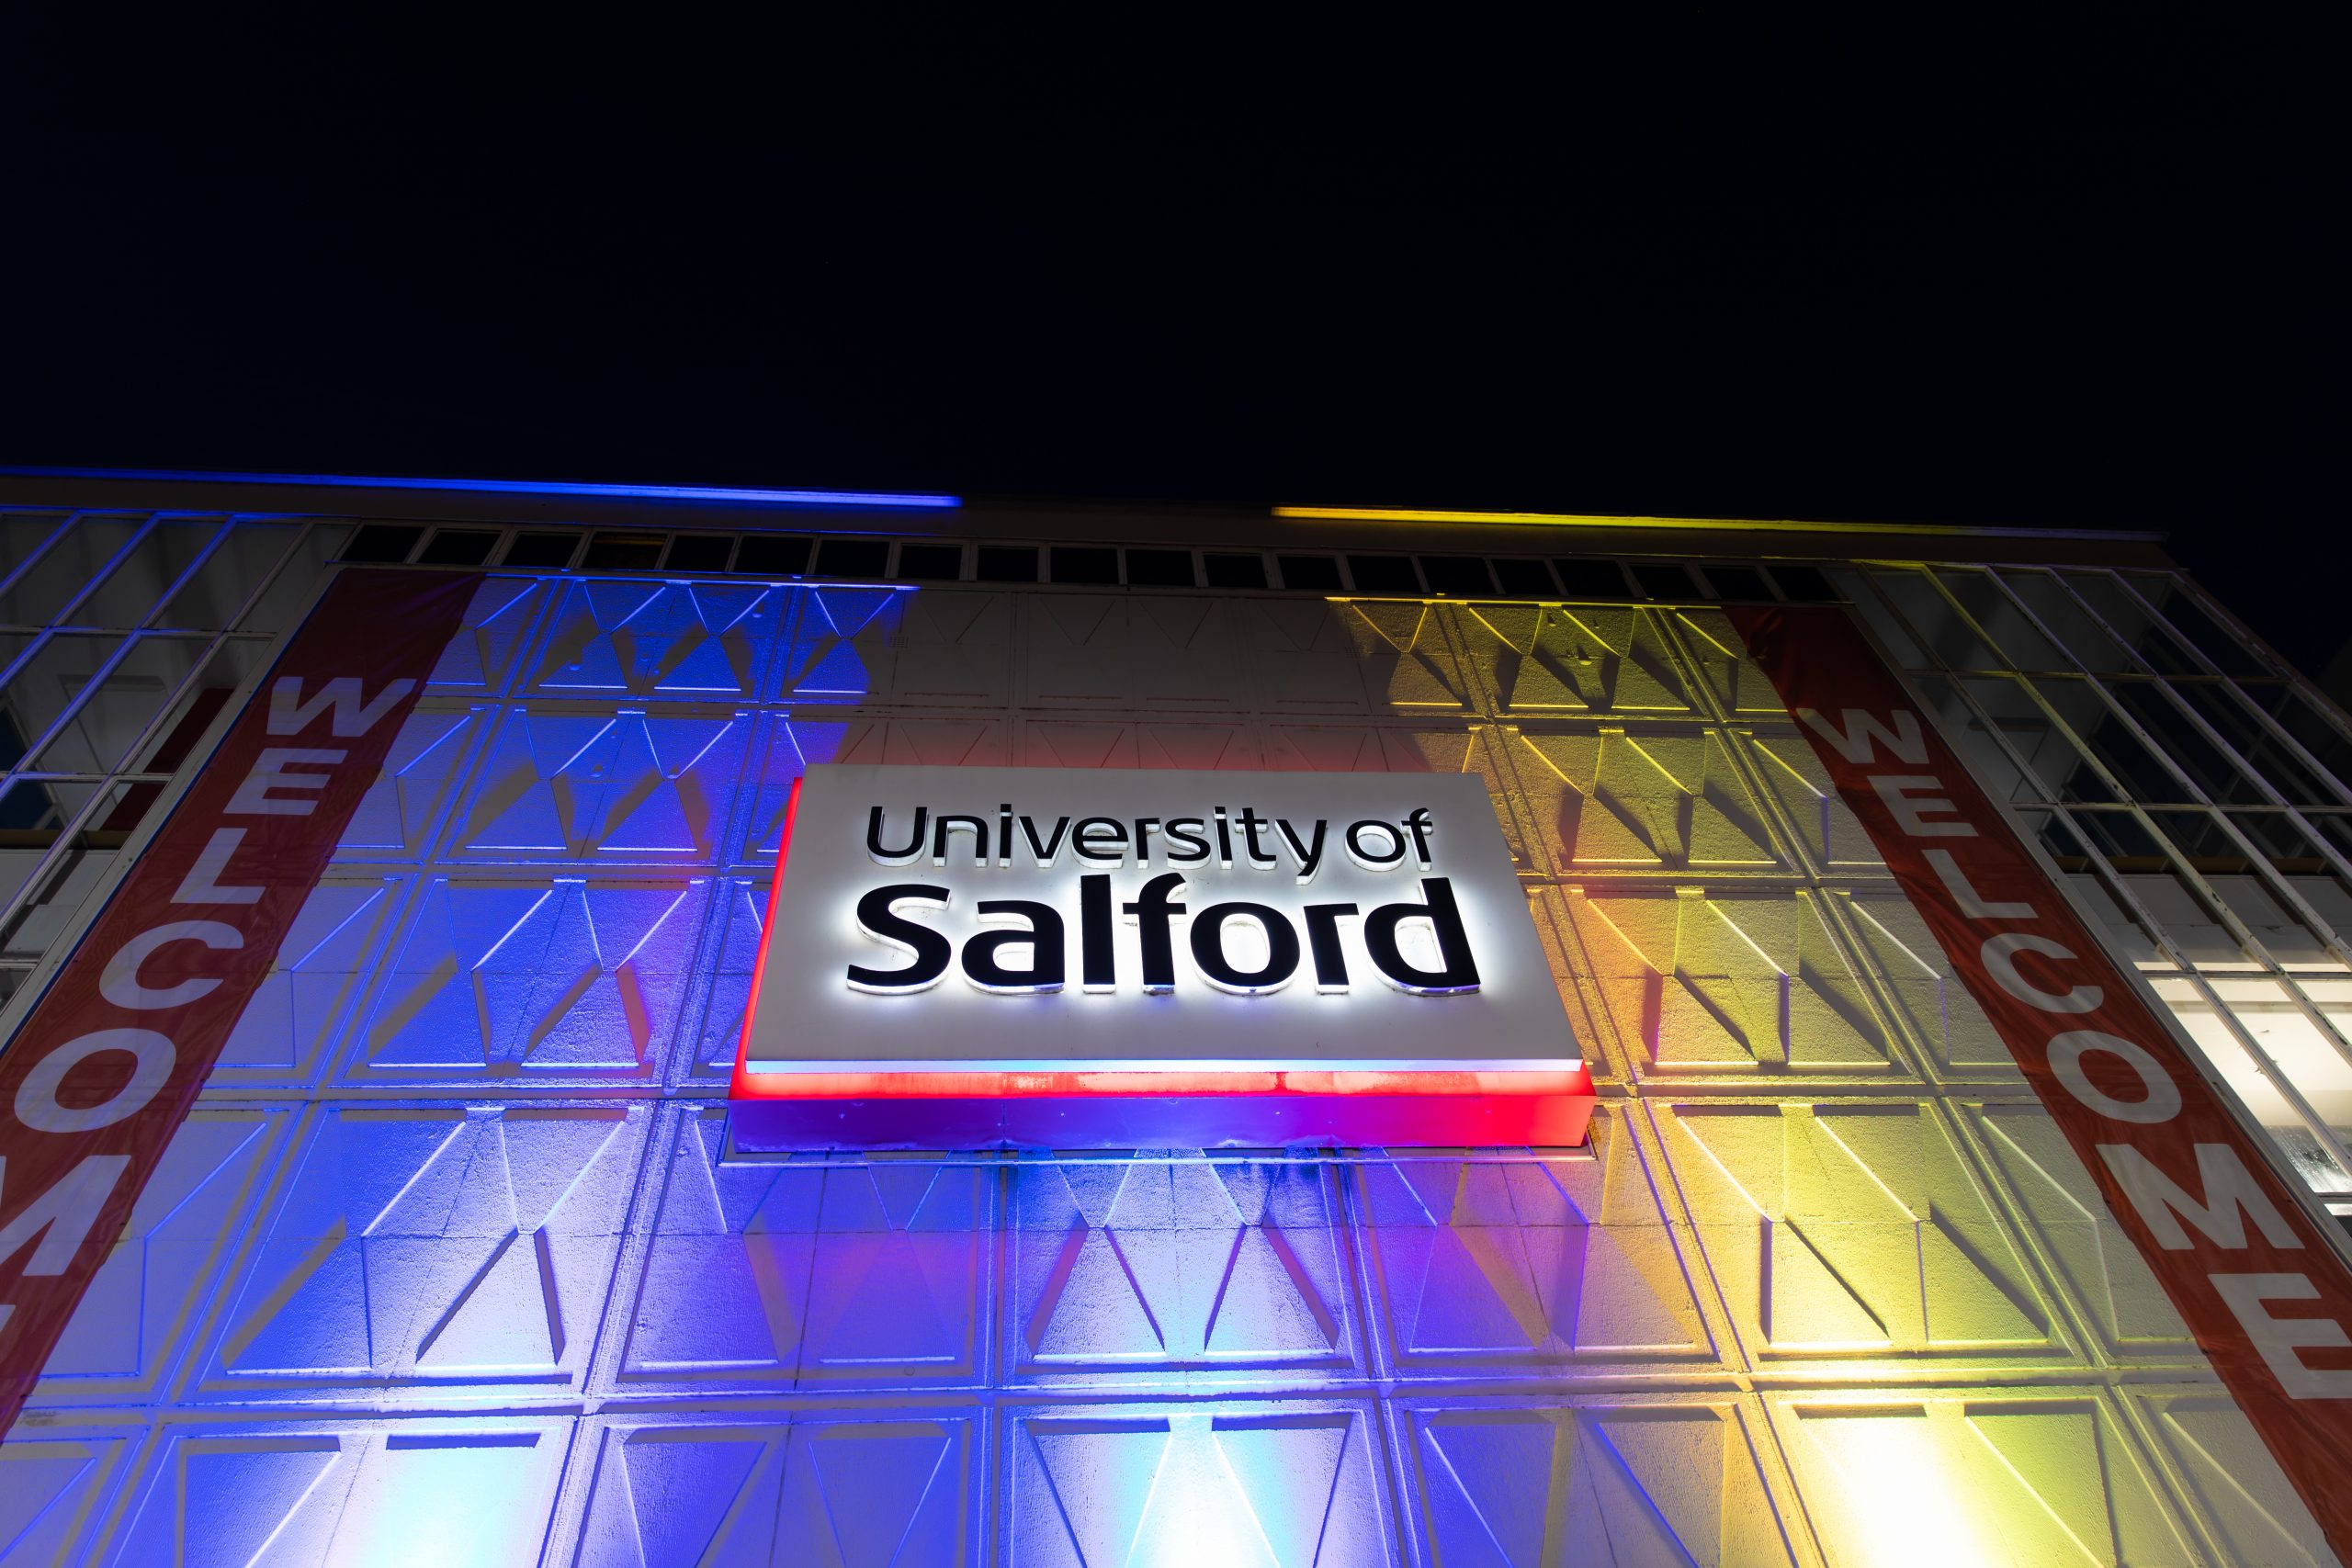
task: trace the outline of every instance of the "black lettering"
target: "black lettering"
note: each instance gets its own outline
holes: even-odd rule
[[[1405,839],[1396,826],[1382,819],[1365,819],[1351,824],[1343,838],[1348,855],[1359,867],[1370,871],[1383,871],[1394,868],[1401,863],[1405,853]],[[1368,850],[1363,840],[1367,829],[1384,836],[1386,852],[1376,853]]]
[[[1318,868],[1323,855],[1328,822],[1319,818],[1315,821],[1311,841],[1302,843],[1298,834],[1287,819],[1278,819],[1276,825],[1282,836],[1298,862],[1300,868],[1297,879],[1300,884],[1311,882]]]
[[[1433,827],[1432,813],[1425,807],[1415,807],[1403,823],[1412,836],[1417,861],[1421,869],[1428,870],[1431,864],[1429,839]]]
[[[1124,913],[1136,919],[1139,924],[1144,991],[1162,995],[1173,990],[1174,974],[1170,921],[1183,908],[1177,900],[1186,880],[1176,873],[1165,873],[1145,883],[1136,899],[1122,905]]]
[[[1073,837],[1074,850],[1080,860],[1096,864],[1121,864],[1125,859],[1127,837],[1125,825],[1119,820],[1102,818],[1085,818],[1078,822]]]
[[[1149,841],[1151,833],[1161,826],[1157,818],[1139,818],[1135,821],[1135,840],[1136,851],[1136,863],[1139,867],[1148,868],[1150,863]]]
[[[944,974],[953,953],[949,939],[939,931],[897,915],[895,906],[904,902],[937,909],[948,907],[950,889],[933,885],[907,884],[880,886],[863,896],[856,908],[855,918],[867,937],[912,954],[912,963],[898,970],[879,970],[854,964],[846,972],[847,982],[853,989],[886,994],[901,994],[923,990],[936,984]]]
[[[1088,991],[1108,991],[1116,989],[1111,880],[1107,874],[1090,874],[1080,877],[1081,926],[1081,987]]]
[[[1420,884],[1425,904],[1404,902],[1380,906],[1364,918],[1364,943],[1383,978],[1401,990],[1419,995],[1461,994],[1477,990],[1481,979],[1448,878],[1424,878]],[[1426,919],[1434,932],[1442,967],[1424,971],[1403,958],[1397,929],[1409,919]]]
[[[983,931],[965,942],[961,964],[967,978],[978,988],[992,992],[1046,992],[1061,990],[1065,978],[1064,926],[1058,911],[1049,905],[1027,900],[982,900],[976,906],[980,918],[1012,917],[1028,920],[1027,927]],[[1009,967],[1001,959],[1004,949],[1027,946],[1031,962],[1026,968]]]
[[[1207,859],[1210,853],[1210,846],[1203,832],[1206,823],[1201,818],[1176,818],[1168,821],[1164,829],[1170,847],[1168,857],[1170,863],[1197,863]],[[1181,852],[1173,847],[1180,843],[1189,846],[1189,852]]]
[[[1276,863],[1273,855],[1261,845],[1261,830],[1271,825],[1269,819],[1260,817],[1251,807],[1245,807],[1238,821],[1243,831],[1247,854],[1253,869],[1270,869]]]
[[[882,842],[885,808],[877,805],[871,807],[865,842],[868,856],[879,864],[895,867],[911,863],[922,854],[925,841],[928,809],[920,806],[915,808],[911,838],[904,850],[887,849]]]
[[[1338,993],[1350,990],[1351,979],[1338,926],[1340,918],[1357,914],[1357,906],[1351,903],[1308,905],[1303,910],[1318,992]]]
[[[1227,808],[1221,806],[1214,809],[1218,863],[1221,867],[1229,868],[1234,863],[1230,829]]]
[[[1219,989],[1239,994],[1263,994],[1285,987],[1295,974],[1300,958],[1300,944],[1295,931],[1281,912],[1261,904],[1230,901],[1211,906],[1196,914],[1190,930],[1190,945],[1194,963],[1210,984]],[[1224,931],[1228,921],[1243,919],[1253,920],[1264,933],[1268,952],[1263,966],[1255,970],[1241,970],[1233,964],[1224,950]]]
[[[974,835],[974,866],[985,866],[989,858],[989,831],[985,820],[976,816],[941,814],[935,820],[933,843],[933,866],[945,866],[947,860],[948,840],[951,833],[967,831]]]
[[[1071,819],[1066,816],[1056,820],[1052,833],[1041,846],[1034,818],[1024,816],[1020,818],[1023,833],[1034,859],[1039,866],[1050,866],[1056,862]]]

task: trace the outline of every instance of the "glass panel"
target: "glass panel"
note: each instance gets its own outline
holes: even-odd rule
[[[23,661],[0,694],[0,719],[12,728],[20,745],[30,747],[66,712],[95,671],[113,654],[124,639],[115,635],[58,634],[48,638]]]
[[[417,558],[423,564],[455,566],[479,566],[487,561],[501,536],[495,531],[441,528],[436,530]]]
[[[1421,585],[1411,558],[1407,557],[1367,554],[1351,554],[1346,558],[1355,591],[1359,592],[1416,594],[1421,592]]]
[[[783,577],[805,572],[813,543],[805,537],[752,535],[741,538],[733,570],[738,572]],[[510,563],[515,558],[510,551]]]
[[[1890,570],[1873,573],[1875,581],[1900,611],[1916,639],[1941,662],[1956,670],[2002,670],[2006,663],[1935,589],[1923,571]]]
[[[2140,666],[2131,655],[2053,573],[2012,568],[2000,573],[2005,583],[2064,646],[2066,653],[2084,667],[2100,674],[2136,671]]]
[[[0,623],[28,626],[50,626],[99,570],[137,532],[138,519],[109,517],[82,517],[5,593],[0,593]]]
[[[64,513],[12,512],[0,513],[0,575],[4,575],[31,556],[57,529],[64,517]]]
[[[2226,674],[2263,676],[2276,673],[2251,649],[2215,620],[2180,580],[2166,576],[2132,574],[2127,580],[2172,626]]]
[[[0,928],[0,956],[37,959],[60,935],[113,863],[123,837],[120,833],[77,831],[71,837],[46,875],[32,881],[48,846],[54,844],[62,821],[74,810],[89,803],[98,785],[71,782],[49,784],[57,807],[42,843],[0,851],[9,863],[0,885],[26,900]],[[126,786],[108,785],[90,820],[102,820]]]
[[[1870,589],[1862,573],[1841,573],[1848,585],[1848,594],[1860,621],[1874,634],[1893,662],[1906,671],[1928,670],[1930,662],[1926,653],[1900,624],[1894,609]]]
[[[2186,785],[2151,752],[2087,681],[2072,677],[2041,677],[2032,682],[2033,688],[2084,743],[2124,793],[2123,798],[2142,803],[2187,801],[2192,798]],[[2087,768],[2077,768],[2059,783],[2064,798],[2102,802],[2115,798],[2106,783]]]
[[[907,544],[900,547],[897,566],[897,577],[915,581],[955,581],[961,577],[964,547],[960,545],[934,545]],[[1189,556],[1183,556],[1184,583],[1190,584],[1191,575]],[[1137,552],[1143,554],[1170,554],[1175,552]]]
[[[74,624],[130,630],[142,624],[153,614],[165,592],[194,562],[225,525],[217,520],[169,519],[158,522],[74,613]]]
[[[2293,818],[2279,811],[2233,811],[2223,814],[2228,821],[2255,849],[2257,853],[2282,871],[2301,874],[2316,874],[2327,869],[2328,862]]]
[[[1195,580],[1194,564],[1190,551],[1170,549],[1129,549],[1125,553],[1126,581],[1134,586],[1193,586]],[[907,575],[904,561],[909,551],[919,547],[901,547],[901,575]],[[956,563],[960,565],[960,547],[944,547],[953,553]]]
[[[2202,674],[2207,672],[2155,625],[2145,605],[2129,592],[2116,577],[2103,572],[2070,572],[2062,574],[2066,583],[2133,653],[2158,672],[2177,674]]]
[[[1504,596],[1541,599],[1554,598],[1557,592],[1552,579],[1549,567],[1542,559],[1502,558],[1492,562],[1499,590]],[[1290,573],[1287,562],[1295,558],[1283,557],[1283,574],[1287,584]],[[1759,597],[1764,596],[1760,576],[1755,585]]]
[[[2074,662],[2035,627],[2030,620],[1983,571],[1946,569],[1937,573],[1941,582],[2013,664],[2022,669],[2036,671],[2069,671]]]
[[[887,539],[851,539],[832,538],[819,543],[815,572],[821,576],[876,579],[886,576],[890,545]],[[600,564],[598,554],[605,536],[601,535],[592,546],[588,564],[593,567]]]
[[[0,841],[14,849],[45,843],[65,822],[55,789],[65,786],[44,781],[18,780],[0,793]]]
[[[1055,546],[1048,554],[1048,580],[1059,583],[1114,585],[1120,581],[1117,550],[1107,547]]]
[[[1202,559],[1208,586],[1219,588],[1264,589],[1268,584],[1264,558],[1254,554],[1206,553]],[[990,554],[1008,554],[1012,552],[993,552],[984,547],[980,551],[984,573]],[[989,581],[1001,581],[1009,579],[992,578]]]
[[[1964,677],[1961,682],[2052,795],[2069,801],[2110,802],[2117,798],[2020,682],[2011,677]],[[2086,700],[2095,711],[2099,705],[2082,682],[2073,682],[2074,690],[2058,690],[2051,705],[2076,726],[2097,714],[2083,714]]]
[[[56,737],[34,758],[34,767],[50,773],[103,773],[114,770],[205,653],[206,643],[199,638],[150,636],[141,637],[85,698]]]
[[[2169,686],[2175,696],[2222,737],[2235,762],[2260,775],[2291,804],[2337,806],[2346,798],[2322,782],[2321,777],[2245,708],[2226,687],[2218,682],[2174,682]],[[2249,801],[2264,798],[2256,793],[2242,796]]]
[[[1945,733],[1962,753],[1975,777],[1995,798],[2015,803],[2043,798],[2041,791],[2018,769],[1961,695],[1958,681],[1939,675],[1922,675],[1917,682]],[[1990,690],[1973,694],[1988,702],[1996,727],[2008,736],[2012,726],[2006,720],[2023,708],[2016,722],[2032,725],[2030,734],[2009,736],[2021,750],[2029,752],[2050,738],[2046,722],[2018,690],[2006,681],[1983,682]]]
[[[397,563],[405,561],[425,531],[420,526],[376,524],[361,526],[350,541],[344,558],[360,563]]]
[[[2132,814],[2127,812],[2082,810],[2066,814],[2066,818],[2090,851],[2122,870],[2153,871],[2167,864],[2162,846]]]
[[[733,535],[682,533],[673,536],[663,560],[663,570],[670,571],[718,572],[726,570],[733,553],[736,541]],[[464,564],[476,564],[488,558],[486,549],[481,556]],[[427,555],[441,546],[441,536],[437,536]],[[513,564],[511,551],[508,563]]]
[[[1283,555],[1278,558],[1283,584],[1285,588],[1299,591],[1337,592],[1342,591],[1343,585],[1336,556]]]
[[[2221,804],[2262,804],[2269,798],[2227,752],[2207,737],[2156,682],[2121,679],[2107,687],[2114,702],[2162,747],[2165,754],[2209,799]]]
[[[2338,1130],[2352,1122],[2352,1077],[2329,1043],[2291,1003],[2279,982],[2261,978],[2223,978],[2208,981],[2221,1003],[2330,1124]],[[2258,1122],[2275,1136],[2305,1179],[2324,1190],[2339,1189],[2346,1179],[2307,1134],[2301,1117],[2250,1056],[2212,1002],[2187,977],[2154,977],[2153,987]]]
[[[239,689],[266,663],[271,647],[266,639],[239,637],[222,639],[204,659],[201,671],[182,696],[171,717],[155,730],[143,751],[120,765],[132,772],[169,774],[178,771],[215,716],[225,707]]]
[[[288,629],[311,604],[322,576],[341,547],[350,531],[349,525],[315,525],[294,550],[263,598],[240,622],[240,630],[275,634]]]
[[[166,629],[224,630],[245,601],[254,592],[300,532],[289,525],[233,523],[212,553],[155,617],[153,625]]]
[[[1554,562],[1559,581],[1571,599],[1591,598],[1609,601],[1623,600],[1629,597],[1625,578],[1618,564],[1611,560],[1561,558]]]
[[[2213,813],[2197,810],[2177,809],[2150,812],[2150,819],[2178,853],[2199,871],[2243,871],[2248,859],[2244,850],[2223,829]]]
[[[545,532],[524,532],[516,536],[508,547],[503,564],[511,567],[561,569],[568,566],[578,547],[582,536],[572,533]],[[805,558],[806,541],[802,545]]]
[[[2296,688],[2282,683],[2243,682],[2232,688],[2245,703],[2268,715],[2275,723],[2329,771],[2333,792],[2352,793],[2352,746],[2331,710]],[[2267,776],[2272,776],[2268,761],[2257,761]]]

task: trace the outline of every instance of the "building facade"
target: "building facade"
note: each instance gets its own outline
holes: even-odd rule
[[[250,991],[52,1344],[28,1367],[0,1320],[0,1366],[27,1388],[0,1459],[0,1562],[1126,1563],[2334,1563],[2326,1509],[2240,1379],[2308,1369],[2322,1445],[2352,1364],[2315,1311],[2241,1314],[2242,1343],[2183,1309],[2166,1257],[2236,1228],[2340,1274],[2352,1168],[2352,724],[2141,536],[1470,514],[956,503],[953,498],[25,473],[0,479],[0,983],[17,1082],[87,951],[241,722],[260,726],[272,664],[319,625],[322,595],[383,568],[437,581],[451,624]],[[729,1090],[786,798],[807,764],[825,762],[1467,773],[1484,781],[1599,1100],[1583,1147],[749,1154],[730,1142]],[[2292,1194],[2233,1202],[2220,1186],[2119,1213],[2120,1156],[2096,1172],[1838,777],[1834,747],[1749,637],[1824,613],[1856,629],[2116,971],[2104,990],[2157,1018],[2167,1059]],[[0,1281],[66,1282],[73,1201],[0,1145]],[[96,1124],[133,1089],[48,1080],[35,1130]],[[2017,963],[2002,971],[2056,1014],[2094,991]],[[109,998],[165,993],[135,958],[95,981]],[[1962,880],[1980,913],[2024,901]]]

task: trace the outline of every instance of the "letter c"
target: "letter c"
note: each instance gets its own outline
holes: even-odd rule
[[[189,977],[167,987],[149,987],[138,978],[138,970],[155,951],[174,942],[195,941],[215,950],[234,950],[243,947],[242,932],[224,922],[199,920],[167,923],[139,933],[122,945],[105,965],[98,987],[102,998],[118,1008],[134,1011],[155,1010],[182,1006],[208,995],[223,984],[219,977]]]
[[[2050,939],[2028,933],[2007,932],[1989,937],[1981,947],[1981,961],[1993,978],[2006,993],[2042,1011],[2067,1014],[2089,1012],[2101,1005],[2104,991],[2097,986],[2077,986],[2063,993],[2041,990],[2018,974],[2013,954],[2029,951],[2053,958],[2071,959],[2077,957],[2071,950]]]

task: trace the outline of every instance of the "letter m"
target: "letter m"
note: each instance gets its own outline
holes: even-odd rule
[[[85,1157],[72,1171],[29,1202],[0,1229],[0,1265],[4,1265],[38,1236],[40,1240],[21,1272],[27,1275],[61,1275],[82,1247],[130,1161],[127,1155],[92,1155]],[[6,1160],[0,1157],[0,1193],[5,1191]]]
[[[320,690],[307,700],[302,698],[300,677],[288,676],[273,683],[268,708],[267,733],[274,736],[298,734],[308,727],[323,712],[332,711],[331,733],[341,738],[360,736],[412,690],[414,681],[405,678],[390,682],[372,702],[361,706],[362,686],[358,677],[337,677],[325,682]]]
[[[2300,1248],[2303,1243],[2267,1197],[2234,1150],[2229,1145],[2206,1143],[2194,1145],[2204,1201],[2186,1191],[2132,1145],[2097,1145],[2101,1158],[2160,1246],[2168,1250],[2185,1250],[2194,1246],[2179,1221],[2184,1217],[2215,1246],[2234,1250],[2246,1246],[2245,1220],[2250,1216],[2266,1240],[2281,1248]]]
[[[1868,710],[1850,708],[1842,710],[1842,726],[1834,725],[1810,706],[1795,709],[1797,716],[1824,738],[1849,762],[1866,765],[1875,761],[1873,739],[1883,743],[1897,761],[1922,765],[1929,761],[1917,715],[1909,709],[1894,709],[1892,729]]]

